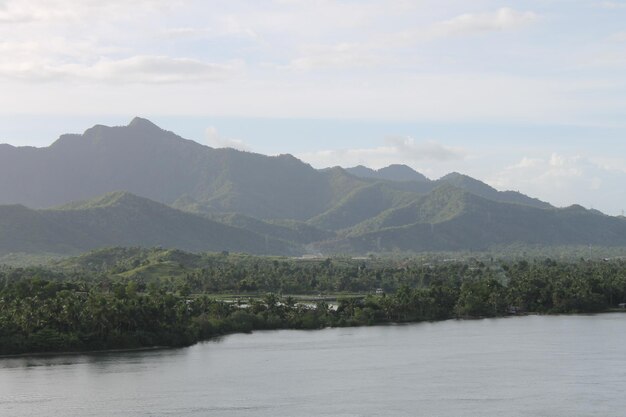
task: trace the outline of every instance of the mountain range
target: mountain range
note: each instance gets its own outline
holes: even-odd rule
[[[213,149],[161,129],[146,119],[135,118],[126,126],[109,127],[97,125],[80,134],[64,135],[47,148],[0,146],[0,254],[15,252],[68,254],[109,246],[153,246],[174,247],[191,251],[235,251],[263,254],[343,253],[364,254],[370,252],[456,250],[485,250],[493,247],[513,244],[626,246],[626,220],[576,206],[561,209],[514,191],[499,191],[476,179],[455,172],[433,181],[405,165],[394,165],[378,170],[361,166],[345,169],[339,167],[318,170],[290,155],[268,156],[231,149]]]

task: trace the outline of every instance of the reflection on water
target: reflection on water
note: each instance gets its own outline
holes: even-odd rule
[[[305,331],[272,331],[230,336],[184,349],[0,359],[0,416],[15,416],[368,416],[597,416],[622,415],[626,409],[626,314],[607,314],[595,316],[523,317],[503,319],[425,323],[411,325]]]

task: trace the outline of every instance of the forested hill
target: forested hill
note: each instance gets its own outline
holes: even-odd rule
[[[626,221],[621,218],[608,216],[593,210],[587,210],[580,206],[544,209],[523,205],[492,201],[452,186],[445,185],[416,200],[389,210],[356,225],[345,231],[337,240],[321,243],[320,252],[344,252],[358,253],[403,251],[401,252],[484,250],[518,244],[533,246],[558,246],[577,245],[600,246],[626,246]]]
[[[211,220],[195,214],[180,211],[159,203],[124,192],[109,193],[97,199],[67,205],[58,209],[34,210],[19,205],[9,206],[0,206],[0,254],[20,252],[27,253],[47,253],[66,254],[79,253],[92,249],[118,245],[132,246],[177,248],[193,251],[235,251],[262,254],[300,254],[296,244]]]

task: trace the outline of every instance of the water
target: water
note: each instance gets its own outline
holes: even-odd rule
[[[123,353],[0,359],[0,417],[141,416],[429,416],[494,416],[581,417],[626,415],[626,314],[605,314],[593,316],[522,317],[471,321],[452,321],[409,325],[305,331],[274,331],[232,336],[184,349]]]

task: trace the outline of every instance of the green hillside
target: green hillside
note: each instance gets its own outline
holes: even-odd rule
[[[178,248],[190,251],[235,251],[262,254],[278,253],[290,254],[299,252],[298,245],[214,221],[201,216],[180,211],[159,203],[124,192],[115,192],[88,201],[73,203],[56,209],[40,210],[35,211],[22,206],[0,206],[0,248],[4,253],[19,252],[76,253],[95,248],[110,246],[133,246]]]
[[[293,220],[276,220],[264,221],[248,216],[236,213],[215,213],[206,215],[212,219],[236,227],[252,231],[259,234],[270,236],[277,239],[294,242],[301,244],[307,244],[332,238],[336,235],[332,232],[318,228],[309,224]]]
[[[626,246],[626,220],[576,206],[563,209],[550,208],[544,209],[523,205],[495,202],[449,186],[439,188],[412,203],[384,212],[375,218],[354,227],[344,238],[319,244],[322,251],[355,253],[401,251],[429,251],[484,250],[499,246],[519,244],[524,245],[562,246],[570,245]]]
[[[333,208],[309,220],[308,223],[320,228],[330,230],[338,230],[348,228],[377,215],[386,210],[404,204],[417,198],[418,194],[409,192],[396,190],[384,183],[378,182],[376,183],[362,186],[352,191],[336,204]]]
[[[538,199],[529,197],[516,191],[499,191],[484,183],[468,176],[455,172],[447,175],[436,181],[437,184],[448,184],[464,190],[468,192],[490,200],[507,203],[521,204],[541,208],[550,208],[551,205]]]

